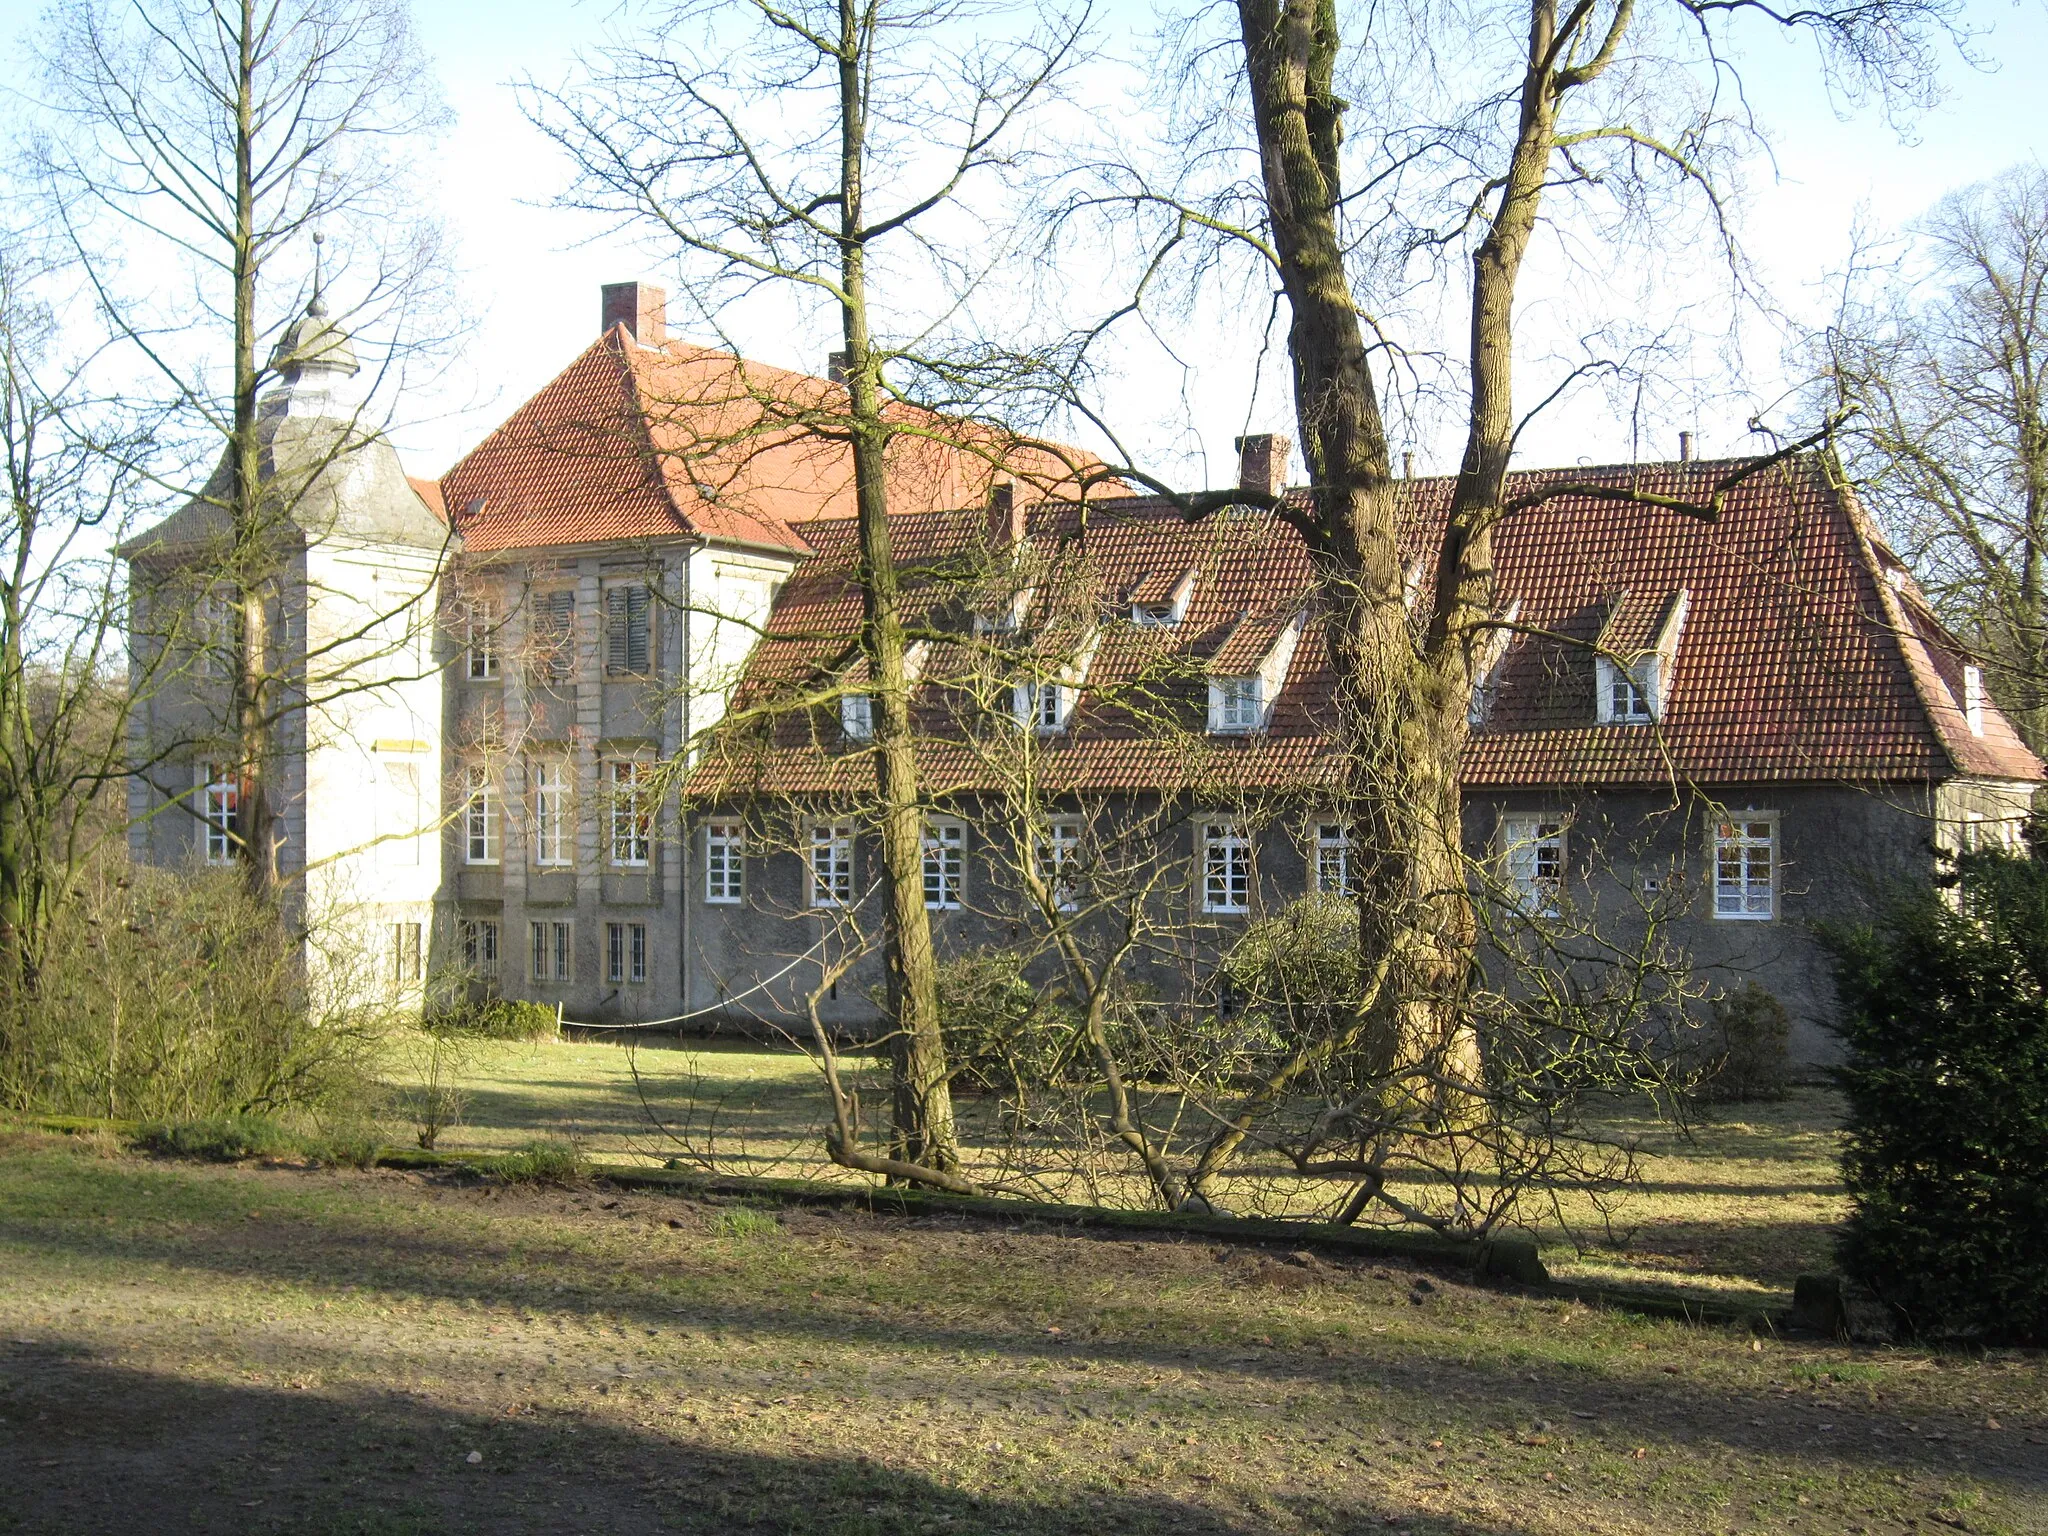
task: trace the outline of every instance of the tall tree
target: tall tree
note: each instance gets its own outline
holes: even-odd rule
[[[764,390],[755,402],[788,431],[850,453],[859,539],[860,641],[875,796],[866,815],[878,832],[887,1014],[893,1029],[895,1157],[878,1161],[841,1142],[834,1156],[893,1175],[957,1182],[959,1164],[924,886],[927,805],[912,722],[913,666],[889,510],[898,466],[920,438],[997,459],[996,441],[982,428],[949,443],[944,418],[900,409],[910,399],[956,407],[1004,369],[985,348],[949,353],[938,321],[971,309],[996,240],[977,199],[1016,158],[1028,117],[1051,96],[1079,36],[1076,22],[1027,23],[1002,37],[974,34],[970,7],[913,0],[739,0],[668,7],[644,39],[606,51],[584,89],[534,92],[531,113],[569,153],[579,175],[569,200],[650,230],[677,255],[684,297],[714,334],[729,303],[767,288],[798,307],[823,306],[844,344],[836,365],[844,389],[798,409]]]
[[[1863,253],[1849,274],[1840,314],[1814,341],[1828,396],[1821,405],[1845,412],[1844,461],[1939,611],[1985,658],[1991,691],[2036,751],[2048,750],[2048,172],[2031,164],[1943,199],[1903,241]]]
[[[49,121],[36,146],[54,216],[85,263],[105,316],[155,375],[196,436],[222,443],[219,472],[196,494],[226,525],[207,580],[234,617],[224,733],[241,782],[239,848],[253,891],[270,894],[278,886],[281,825],[272,772],[276,725],[305,702],[307,680],[293,678],[277,649],[280,533],[318,476],[303,469],[288,481],[267,479],[260,402],[281,368],[307,359],[278,354],[274,344],[305,306],[314,235],[324,234],[331,249],[328,295],[346,286],[353,301],[330,321],[335,330],[378,334],[388,372],[448,319],[426,290],[439,265],[436,227],[411,202],[399,157],[444,118],[402,0],[67,0],[54,11],[43,57]],[[293,333],[317,348],[332,345],[332,332],[312,325]],[[331,456],[346,452],[360,437],[337,433]]]

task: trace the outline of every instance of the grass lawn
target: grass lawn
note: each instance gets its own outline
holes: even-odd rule
[[[1537,1225],[1552,1272],[1566,1278],[1616,1280],[1759,1304],[1785,1304],[1797,1274],[1831,1269],[1830,1234],[1846,1210],[1835,1164],[1837,1098],[1829,1091],[1804,1088],[1780,1103],[1719,1107],[1686,1138],[1649,1120],[1610,1127],[1640,1137],[1646,1150],[1644,1186],[1621,1205],[1610,1228],[1585,1202],[1567,1203],[1571,1232],[1549,1218]],[[628,1162],[711,1156],[722,1171],[818,1178],[851,1178],[825,1161],[820,1130],[823,1107],[815,1070],[801,1054],[722,1044],[627,1048],[607,1043],[491,1044],[478,1048],[466,1082],[472,1096],[463,1124],[442,1135],[442,1148],[506,1149],[543,1135],[575,1140],[590,1157]],[[961,1120],[970,1137],[989,1112],[988,1101],[962,1097]],[[401,1144],[411,1139],[405,1126],[393,1125],[389,1135]],[[879,1081],[863,1097],[876,1101]]]
[[[99,1141],[0,1130],[0,1529],[25,1532],[780,1532],[864,1536],[901,1532],[1480,1533],[2048,1531],[2048,1371],[2037,1353],[1977,1358],[1761,1339],[1519,1297],[1394,1265],[1299,1258],[1180,1238],[1136,1241],[819,1210],[776,1211],[604,1189],[506,1186],[478,1177],[156,1161]]]

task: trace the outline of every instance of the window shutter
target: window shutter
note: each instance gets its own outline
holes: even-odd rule
[[[607,670],[612,673],[644,674],[649,670],[649,594],[644,584],[610,588],[607,593]]]

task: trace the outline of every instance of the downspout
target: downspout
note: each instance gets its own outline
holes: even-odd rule
[[[692,700],[693,688],[691,639],[692,569],[697,550],[703,548],[701,542],[695,547],[685,546],[682,572],[681,675],[680,738],[678,747],[687,780],[692,729]],[[678,840],[681,877],[678,968],[679,992],[678,1014],[688,1015],[690,1009],[688,995],[692,883],[690,851],[693,842],[683,795],[678,791]]]

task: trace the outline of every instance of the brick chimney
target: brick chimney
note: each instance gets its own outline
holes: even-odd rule
[[[602,285],[601,291],[602,318],[601,334],[609,334],[615,326],[623,324],[632,338],[645,346],[658,347],[666,343],[666,292],[662,287],[636,281]]]
[[[1278,497],[1284,491],[1287,462],[1292,445],[1288,437],[1277,434],[1254,434],[1237,438],[1235,446],[1239,455],[1239,489],[1243,492],[1270,500]]]
[[[990,546],[998,550],[1018,548],[1024,541],[1026,529],[1026,504],[1014,481],[1005,479],[997,482],[991,488],[987,514],[987,533]]]

